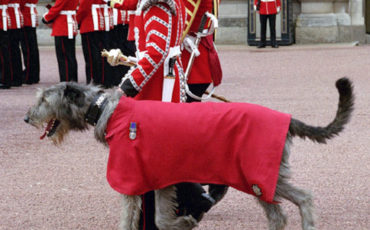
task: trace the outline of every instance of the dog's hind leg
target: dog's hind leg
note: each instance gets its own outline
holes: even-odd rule
[[[119,228],[121,230],[137,230],[138,228],[140,216],[141,207],[142,201],[140,196],[130,196],[122,194],[122,207],[121,218]]]
[[[299,207],[300,213],[302,220],[302,229],[305,230],[315,230],[314,223],[313,208],[312,195],[308,192],[304,190],[297,188],[290,184],[285,180],[279,180],[277,185],[276,192],[277,193],[275,193],[277,197],[282,197],[290,201]]]
[[[159,230],[188,230],[192,229],[198,225],[196,219],[191,216],[177,216],[175,211],[177,207],[176,196],[176,186],[170,186],[165,188],[155,191],[155,222]]]
[[[269,230],[283,230],[286,224],[287,220],[280,205],[272,204],[266,202],[258,199],[258,201],[264,209],[265,212],[268,219],[269,225]]]

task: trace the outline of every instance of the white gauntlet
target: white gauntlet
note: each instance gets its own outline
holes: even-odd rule
[[[101,54],[102,56],[107,58],[107,62],[112,66],[124,65],[127,66],[132,66],[136,65],[137,60],[133,57],[128,57],[124,55],[123,54],[120,49],[112,49],[109,51],[108,51],[104,49]]]

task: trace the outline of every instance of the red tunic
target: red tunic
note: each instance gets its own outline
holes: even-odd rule
[[[174,0],[177,14],[175,15],[171,13],[168,5],[163,3],[151,6],[144,12],[141,9],[141,3],[138,4],[134,21],[135,40],[137,45],[137,54],[138,62],[136,66],[129,71],[126,75],[135,89],[139,92],[135,98],[141,100],[145,99],[158,100],[162,100],[162,93],[164,74],[164,66],[165,60],[170,54],[172,49],[180,47],[180,39],[184,28],[185,18],[185,9],[181,0]],[[181,68],[181,63],[178,59],[174,68],[174,73],[176,77],[175,83],[172,96],[172,102],[180,102],[180,92],[179,65]]]
[[[8,5],[9,0],[0,0],[0,30],[6,31],[10,25],[10,19],[8,11],[7,7],[8,9],[7,3]]]
[[[8,12],[10,19],[10,23],[8,29],[19,29],[23,27],[24,25],[24,21],[21,9],[22,0],[10,0],[8,3]]]
[[[113,26],[113,19],[112,10],[107,4],[104,0],[80,0],[79,8],[77,14],[77,21],[80,26],[80,34],[96,31],[109,31]]]
[[[217,52],[214,46],[213,39],[213,35],[206,38],[202,38],[198,48],[200,55],[194,59],[193,65],[188,77],[188,83],[191,84],[210,83],[214,82],[215,86],[221,83],[222,75],[222,71]],[[188,33],[189,35],[194,36],[198,31],[202,17],[207,12],[213,13],[214,4],[214,0],[201,0],[200,4],[192,23]],[[188,65],[189,59],[191,54],[185,49],[182,53],[181,59],[185,70]],[[185,1],[186,8],[192,9],[193,5],[192,1]],[[208,21],[205,26],[205,29],[209,28],[210,22]],[[186,19],[189,20],[190,16]]]
[[[261,0],[260,4],[260,8],[259,13],[263,15],[275,14],[279,13],[277,11],[277,8],[281,6],[281,4],[280,0]],[[258,0],[254,0],[254,5],[257,6],[257,4]]]
[[[31,27],[37,27],[38,23],[38,13],[36,7],[37,2],[38,4],[38,0],[24,0],[21,6],[21,10],[23,15],[24,21],[24,26]]]
[[[56,0],[56,2],[54,6],[50,8],[49,12],[44,16],[44,19],[49,22],[53,20],[52,29],[52,36],[68,36],[71,32],[73,36],[77,36],[76,8],[77,10],[78,0]],[[70,28],[69,30],[68,24],[68,20],[72,20],[70,24],[71,24]],[[67,15],[67,14],[71,14],[72,15]]]
[[[107,179],[112,188],[120,193],[130,195],[139,195],[152,190],[156,190],[171,185],[182,182],[225,184],[247,193],[254,194],[252,186],[257,186],[261,191],[260,198],[268,202],[273,202],[281,158],[291,116],[258,105],[243,103],[167,103],[152,101],[139,101],[123,96],[109,121],[106,130],[106,139],[110,148],[110,152],[107,169]],[[136,126],[135,138],[130,140],[130,127],[134,122]]]

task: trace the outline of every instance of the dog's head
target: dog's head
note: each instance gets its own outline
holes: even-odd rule
[[[50,138],[56,145],[63,141],[65,135],[71,130],[78,130],[82,131],[87,129],[88,125],[84,118],[89,106],[89,103],[95,92],[101,90],[98,87],[88,86],[70,82],[69,83],[63,82],[46,89],[39,89],[37,93],[37,101],[28,111],[24,119],[25,122],[38,128],[45,128],[44,132],[40,138],[41,140],[46,136]]]

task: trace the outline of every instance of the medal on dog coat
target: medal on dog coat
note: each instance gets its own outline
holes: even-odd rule
[[[106,139],[110,148],[110,152],[107,169],[107,179],[112,188],[120,193],[128,195],[138,195],[181,182],[224,184],[244,192],[255,195],[266,202],[273,202],[282,154],[290,122],[291,116],[258,105],[245,103],[166,103],[154,101],[139,101],[122,96],[108,123],[106,131]]]

